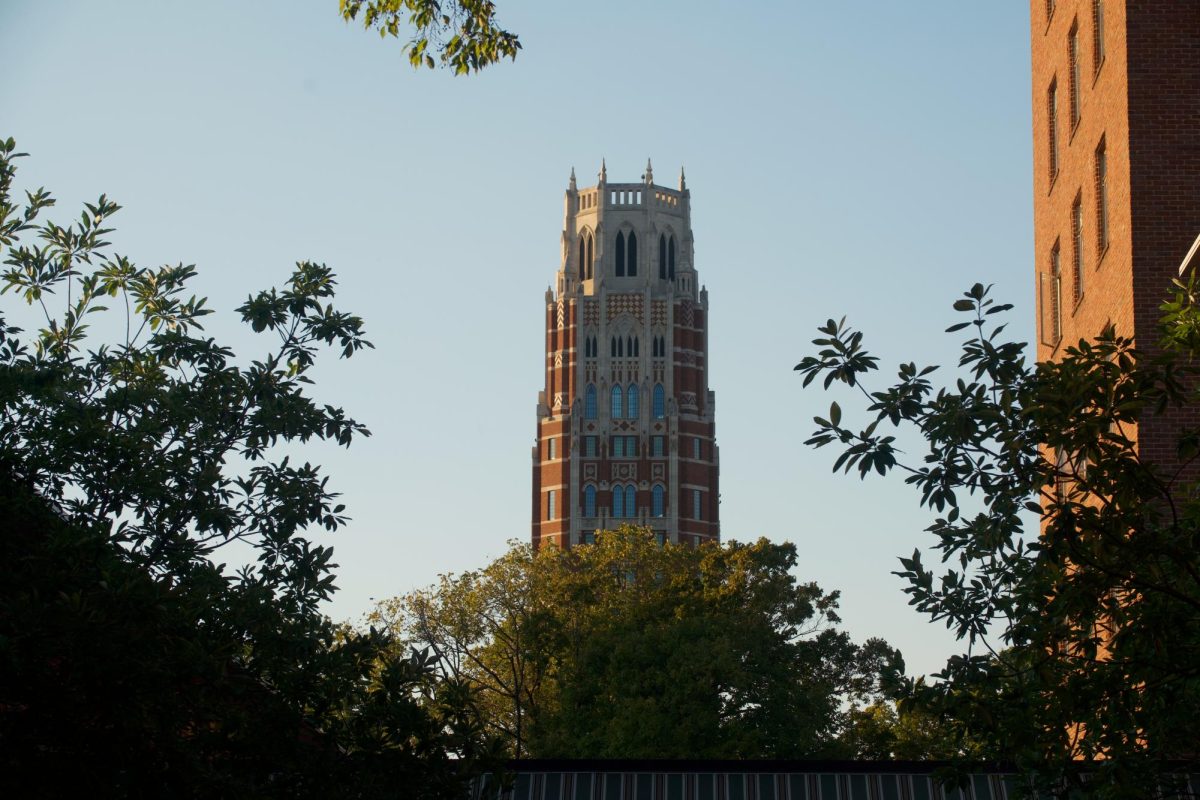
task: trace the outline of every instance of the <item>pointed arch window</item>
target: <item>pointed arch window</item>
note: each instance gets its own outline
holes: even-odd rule
[[[655,419],[662,419],[665,415],[665,392],[662,384],[656,384],[653,390],[652,407],[653,405],[653,415]]]
[[[635,336],[633,338],[631,356],[635,357],[639,356],[639,337]]]
[[[659,484],[655,484],[652,490],[652,508],[651,512],[653,517],[663,517],[665,514],[665,489],[663,485]]]
[[[639,394],[637,385],[631,383],[626,392],[626,406],[627,418],[632,419],[638,419],[640,410],[639,407]]]
[[[634,339],[632,336],[626,336],[626,350],[627,354],[631,357],[637,354],[635,352]]]
[[[584,487],[584,516],[589,518],[596,517],[596,487],[590,484]]]
[[[580,237],[579,244],[578,268],[579,280],[586,280],[586,235]]]
[[[622,388],[618,385],[613,385],[611,392],[611,419],[622,419]]]
[[[635,277],[637,274],[638,260],[637,241],[636,234],[631,231],[628,237],[628,255],[627,272],[630,277]]]
[[[624,488],[618,485],[613,487],[612,492],[611,515],[614,518],[620,518],[624,516]]]
[[[637,515],[636,506],[636,487],[632,484],[625,487],[625,511],[627,517],[633,517]]]
[[[586,387],[585,394],[585,419],[595,419],[597,416],[597,394],[595,385],[590,384]]]
[[[587,235],[587,248],[585,266],[586,264],[586,279],[593,279],[594,253],[594,240],[590,232]]]
[[[623,231],[618,231],[616,239],[616,244],[615,248],[616,254],[616,262],[615,273],[617,277],[624,277],[626,273],[626,243]]]
[[[667,277],[667,242],[665,234],[660,234],[659,245],[659,279],[664,281]]]
[[[668,247],[668,279],[673,281],[675,278],[675,239],[673,235],[669,238]]]

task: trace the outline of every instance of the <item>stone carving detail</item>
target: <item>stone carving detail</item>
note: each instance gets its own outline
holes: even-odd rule
[[[693,392],[680,392],[680,406],[686,408],[695,408],[697,404],[697,395]]]
[[[658,481],[665,480],[665,466],[662,462],[651,464],[651,476],[653,480]]]
[[[566,397],[565,393],[555,393],[554,395],[553,408],[558,409],[564,408],[566,404]]]
[[[610,321],[621,314],[630,314],[641,324],[643,311],[643,296],[639,294],[614,294],[608,296],[607,319]]]
[[[584,324],[591,326],[597,326],[599,322],[599,310],[597,301],[585,301],[583,310]]]
[[[564,328],[565,320],[565,304],[563,299],[559,299],[557,305],[557,325],[559,329]]]
[[[665,326],[667,322],[667,305],[666,301],[660,300],[653,300],[651,306],[651,321],[653,325]]]
[[[678,359],[681,363],[693,365],[697,363],[697,357],[695,353],[690,351],[681,351]]]
[[[616,481],[621,480],[631,480],[636,478],[636,464],[628,463],[612,463],[611,470],[612,480]]]
[[[561,367],[563,363],[563,356],[562,351],[556,351],[554,358],[554,367]]]
[[[584,464],[584,479],[594,481],[597,477],[597,465],[593,462]]]
[[[690,298],[684,298],[680,305],[680,323],[686,327],[692,327],[694,323],[694,310],[692,302]]]

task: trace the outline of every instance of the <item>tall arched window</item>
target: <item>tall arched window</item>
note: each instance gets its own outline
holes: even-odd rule
[[[617,354],[617,341],[616,337],[611,337],[610,342],[610,357],[615,358]]]
[[[637,419],[639,416],[639,393],[637,385],[631,383],[628,388],[626,394],[626,414],[629,419]]]
[[[612,499],[611,516],[614,518],[620,518],[624,516],[624,491],[623,487],[617,485],[612,488]]]
[[[596,517],[596,490],[595,486],[590,484],[584,487],[584,516],[589,518]]]
[[[667,278],[667,243],[665,235],[660,234],[659,247],[659,279],[664,280]]]
[[[594,253],[594,240],[590,232],[587,235],[587,242],[585,266],[586,266],[586,275],[585,279],[593,279]]]
[[[635,336],[633,339],[632,356],[636,358],[639,354],[639,337]]]
[[[675,278],[675,240],[673,234],[668,241],[668,279],[673,281]]]
[[[652,491],[652,516],[657,517],[663,517],[665,514],[665,489],[663,485],[659,484],[654,484]]]
[[[628,274],[631,278],[637,275],[638,258],[636,234],[631,231],[628,237]]]
[[[618,385],[613,385],[611,392],[611,419],[622,419],[622,388]]]
[[[665,415],[665,392],[662,384],[656,384],[653,390],[652,407],[653,415],[655,419],[662,419]]]
[[[626,273],[625,248],[626,246],[623,232],[618,231],[616,239],[615,252],[616,250],[616,269],[615,274],[619,277],[624,277]]]
[[[626,336],[626,351],[630,357],[636,355],[634,347],[634,340],[632,336]]]
[[[579,241],[578,272],[580,280],[586,280],[586,234],[581,236]]]
[[[585,419],[595,419],[597,416],[597,394],[595,385],[590,384],[586,386],[585,395]]]
[[[632,484],[625,487],[625,511],[627,517],[633,517],[637,515],[636,504],[636,487]]]

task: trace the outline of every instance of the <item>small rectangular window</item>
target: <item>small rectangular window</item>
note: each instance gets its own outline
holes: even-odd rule
[[[638,444],[638,436],[627,436],[625,448],[627,457],[632,458],[637,458],[639,449]]]
[[[597,436],[585,436],[583,441],[584,445],[584,457],[595,457],[597,449]]]
[[[624,450],[625,438],[622,436],[614,436],[611,440],[611,452],[610,456],[613,458],[624,458]]]
[[[589,531],[584,534],[584,540],[586,544],[595,544],[595,531]]]
[[[1103,0],[1093,0],[1093,46],[1094,72],[1098,73],[1103,63],[1105,55],[1104,34],[1104,7]]]
[[[697,460],[701,460],[701,439],[698,437],[693,437],[693,458]]]
[[[693,519],[700,520],[701,518],[701,490],[693,490]]]
[[[547,460],[556,460],[556,441],[553,437],[547,440]]]
[[[556,490],[549,490],[547,494],[547,519],[552,520],[556,519]]]
[[[1070,74],[1069,79],[1069,99],[1072,130],[1080,121],[1080,68],[1078,27],[1077,23],[1070,28],[1068,45]]]
[[[1109,238],[1107,192],[1107,164],[1105,139],[1102,138],[1095,154],[1097,206],[1097,235],[1098,251],[1102,254],[1108,248]]]
[[[664,457],[664,451],[665,437],[660,435],[651,437],[652,451],[652,457]]]

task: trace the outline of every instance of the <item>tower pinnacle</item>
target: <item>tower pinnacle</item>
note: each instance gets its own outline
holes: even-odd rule
[[[575,171],[573,165],[570,174],[569,183],[568,187],[569,191],[576,191],[577,188]]]
[[[679,182],[679,191],[686,191],[686,182],[684,168],[685,167],[681,166]]]
[[[599,175],[599,181],[602,183],[606,182],[607,178],[606,166],[604,158],[602,156],[602,162],[601,169]]]
[[[653,184],[653,174],[651,162],[651,159],[648,157],[646,170],[643,176],[644,181],[648,184]]]

